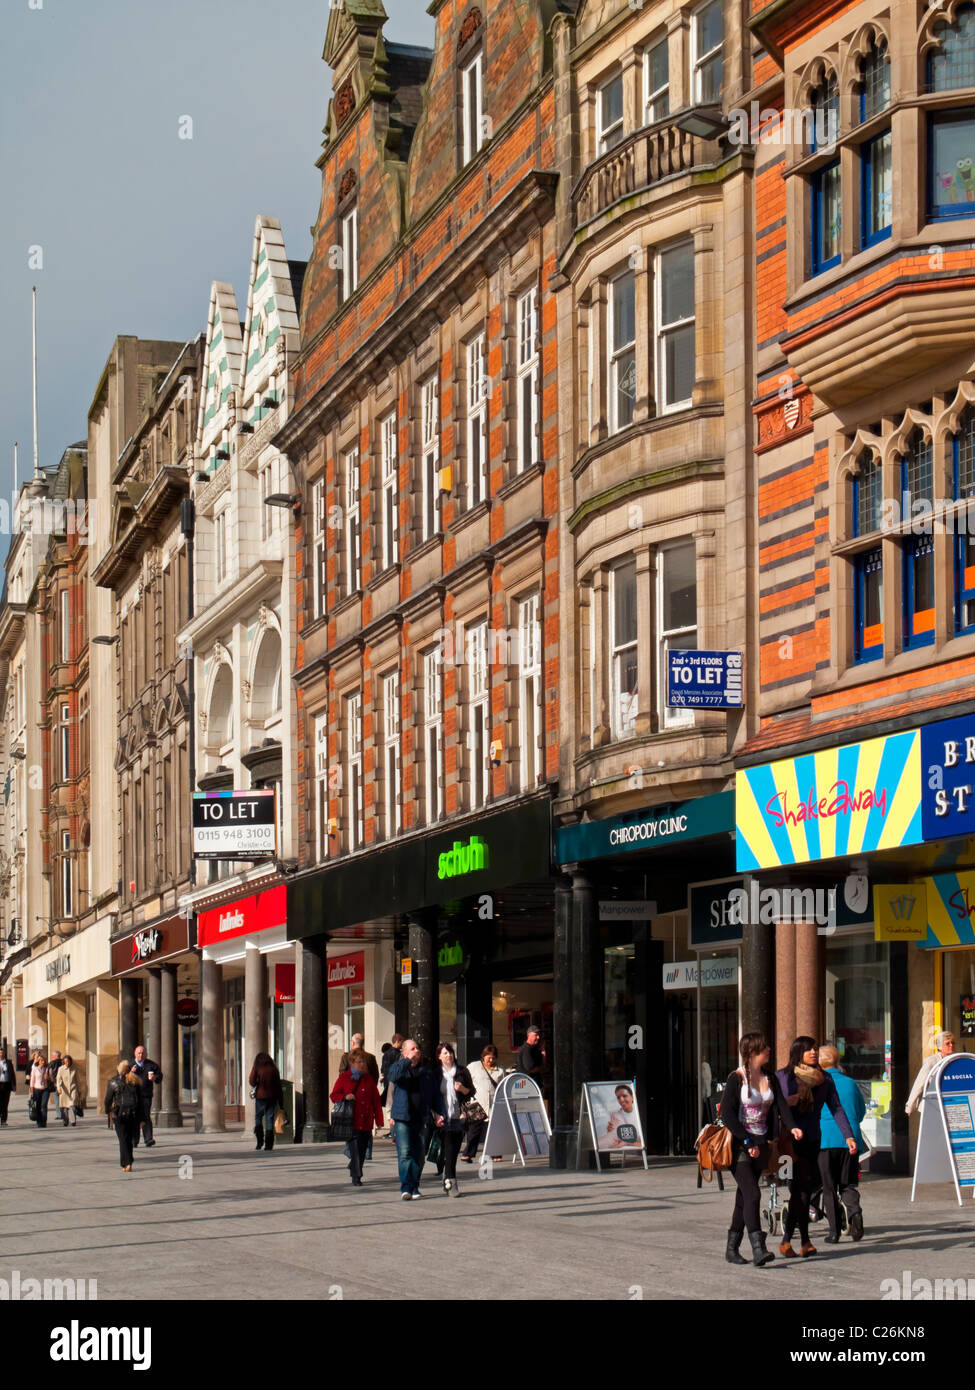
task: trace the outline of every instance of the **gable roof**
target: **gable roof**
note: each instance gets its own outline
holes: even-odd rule
[[[240,382],[242,359],[241,327],[234,290],[228,282],[214,282],[211,288],[207,327],[203,377],[197,429],[197,442],[202,464],[209,461],[204,457],[216,444],[220,436],[232,420],[235,408],[235,394]]]
[[[280,221],[266,216],[257,216],[255,226],[242,350],[241,400],[244,419],[256,424],[265,412],[261,406],[262,394],[273,376],[276,395],[280,395],[285,359],[297,354],[299,343],[300,282],[303,277],[304,263],[288,261]],[[298,279],[298,298],[295,294],[296,274]]]

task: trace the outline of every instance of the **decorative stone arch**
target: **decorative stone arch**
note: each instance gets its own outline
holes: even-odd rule
[[[931,51],[938,49],[942,45],[945,31],[956,24],[959,10],[971,2],[971,0],[942,0],[938,7],[926,6],[918,30],[918,57],[921,75]]]
[[[233,665],[225,649],[215,650],[215,657],[208,681],[201,721],[207,749],[210,753],[217,752],[234,737],[234,674]]]
[[[851,539],[854,531],[853,516],[852,491],[849,485],[860,473],[863,463],[868,456],[883,468],[883,443],[880,438],[861,427],[848,447],[839,458],[834,471],[834,505],[831,511],[836,520],[836,532],[833,538],[834,542]]]
[[[907,451],[907,441],[916,429],[920,429],[933,444],[934,440],[934,427],[931,418],[922,414],[910,406],[906,411],[900,424],[887,439],[884,449],[884,463],[899,464]]]
[[[253,646],[251,666],[249,676],[250,695],[249,702],[249,723],[262,728],[267,719],[281,711],[283,704],[283,649],[280,626],[277,622],[268,621],[263,627]]]
[[[795,87],[794,104],[799,110],[805,110],[812,105],[812,96],[823,84],[829,74],[836,79],[839,92],[843,92],[836,55],[829,54],[816,56],[801,70]]]
[[[887,26],[879,20],[874,19],[864,24],[857,32],[850,44],[843,61],[840,79],[840,88],[841,96],[851,96],[857,94],[862,79],[861,68],[863,61],[872,48],[880,46],[881,42],[886,43],[888,62],[892,46]]]
[[[954,398],[937,419],[934,428],[935,449],[939,449],[960,432],[962,417],[968,408],[975,408],[975,383],[963,380],[959,384]]]

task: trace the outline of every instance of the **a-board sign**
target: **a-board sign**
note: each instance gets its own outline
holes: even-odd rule
[[[637,1102],[635,1081],[610,1080],[584,1083],[580,1100],[576,1166],[578,1171],[583,1151],[591,1148],[597,1154],[597,1167],[602,1171],[602,1155],[618,1153],[623,1156],[623,1163],[628,1152],[642,1157],[645,1169],[647,1165],[645,1140]]]
[[[524,1167],[528,1158],[548,1158],[551,1128],[540,1088],[532,1078],[522,1073],[514,1072],[504,1077],[497,1087],[482,1151],[481,1166],[490,1166],[493,1157],[506,1157],[511,1154],[513,1163],[517,1158]]]
[[[911,1197],[912,1202],[918,1183],[953,1182],[959,1204],[963,1187],[970,1189],[975,1197],[975,1054],[955,1053],[943,1058],[933,1067],[926,1080],[922,1098],[921,1116]]]

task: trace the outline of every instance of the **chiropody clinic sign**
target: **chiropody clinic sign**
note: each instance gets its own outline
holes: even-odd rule
[[[736,778],[736,852],[739,872],[797,864],[911,845],[922,842],[921,735],[917,729],[738,771]]]

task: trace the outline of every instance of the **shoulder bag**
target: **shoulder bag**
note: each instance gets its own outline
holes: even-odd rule
[[[331,1120],[331,1136],[333,1140],[350,1140],[353,1136],[354,1130],[355,1098],[361,1078],[351,1094],[347,1095],[341,1100],[333,1104]]]
[[[730,1169],[732,1165],[733,1135],[727,1127],[720,1123],[706,1125],[700,1133],[695,1143],[700,1175],[704,1181],[711,1182],[715,1171],[722,1171]]]

